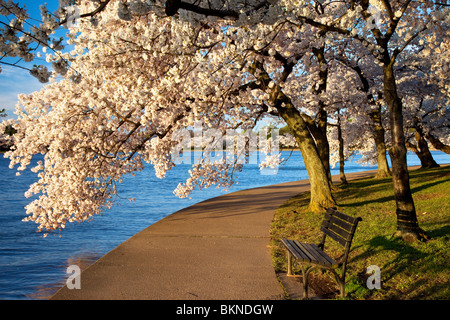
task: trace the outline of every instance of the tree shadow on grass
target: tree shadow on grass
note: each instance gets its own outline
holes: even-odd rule
[[[428,254],[421,251],[409,245],[402,240],[398,238],[389,238],[385,236],[377,236],[369,241],[369,247],[368,251],[372,252],[389,251],[398,253],[395,259],[385,262],[383,266],[379,266],[384,272],[385,276],[384,279],[388,280],[397,273],[403,271],[414,261],[420,259],[424,259]]]
[[[448,241],[450,237],[450,225],[446,225],[442,227],[441,228],[427,231],[431,235],[431,239],[435,238],[444,237]]]
[[[425,190],[429,188],[443,183],[447,181],[444,180],[437,180],[432,182],[426,183],[422,185],[411,188],[411,193],[412,191],[413,195],[418,192],[421,191]]]
[[[437,262],[435,255],[439,253],[428,250],[428,252],[418,249],[398,238],[386,236],[375,236],[367,242],[354,247],[353,250],[357,249],[364,251],[352,259],[353,262],[363,261],[365,262],[378,263],[381,271],[382,283],[383,288],[389,290],[390,285],[389,281],[399,274],[403,273],[399,281],[405,282],[405,287],[399,292],[391,292],[390,295],[396,299],[401,299],[404,297],[396,295],[402,294],[410,299],[421,298],[426,298],[435,295],[442,297],[441,290],[448,290],[448,284],[443,284],[438,281],[434,282],[430,280],[435,274],[439,275],[449,271],[450,267],[446,262]],[[450,224],[430,231],[434,239],[443,238],[443,241],[448,241],[450,234]],[[419,275],[419,279],[413,280],[416,275]],[[362,276],[365,270],[358,275]],[[383,254],[388,257],[384,259]]]
[[[429,178],[435,179],[441,177],[448,176],[450,173],[450,166],[445,166],[447,167],[427,168],[422,168],[412,171],[410,171],[410,175],[412,179],[424,179],[422,178],[431,179]]]
[[[385,203],[389,201],[394,201],[394,195],[392,195],[381,197],[376,198],[358,202],[353,202],[349,204],[340,204],[340,206],[345,207],[357,207],[369,204],[376,203]],[[375,193],[386,190],[387,186],[384,184],[376,186],[372,185],[373,186],[367,186],[367,183],[362,183],[358,184],[354,184],[352,187],[357,190],[364,190],[364,189],[368,192]],[[422,184],[422,185],[411,188],[411,191],[413,195],[419,192],[423,191],[427,189],[446,182],[445,180],[437,180],[439,181],[434,181],[427,183]],[[358,198],[358,193],[353,195],[347,196],[347,199]]]

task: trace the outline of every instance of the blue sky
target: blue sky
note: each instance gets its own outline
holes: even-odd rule
[[[17,94],[24,93],[28,94],[41,89],[43,85],[35,78],[29,74],[29,71],[18,68],[5,65],[0,65],[2,69],[0,76],[0,109],[6,109],[7,117],[3,119],[17,119],[16,115],[14,113],[17,100]],[[25,5],[31,18],[40,20],[40,15],[39,6],[44,3],[47,3],[47,7],[52,11],[56,10],[58,6],[58,0],[48,0],[44,1],[38,0],[18,0],[20,5]],[[28,64],[21,64],[24,66],[31,69],[34,64],[42,64],[42,60],[37,60]],[[11,60],[4,60],[10,62],[14,62],[18,60],[16,59]]]

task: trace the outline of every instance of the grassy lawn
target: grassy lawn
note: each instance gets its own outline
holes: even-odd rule
[[[372,178],[354,180],[334,193],[338,206],[338,210],[349,215],[362,217],[354,238],[347,268],[346,293],[348,299],[450,299],[450,252],[449,248],[450,226],[450,166],[439,168],[415,170],[410,172],[410,181],[420,227],[432,238],[426,242],[407,243],[391,236],[396,232],[395,205],[391,178],[376,180]],[[272,225],[271,234],[272,240],[271,244],[274,267],[277,272],[286,272],[286,252],[280,242],[281,238],[297,239],[303,242],[319,243],[320,237],[319,229],[324,215],[308,212],[309,193],[296,196],[287,201],[276,211]],[[336,298],[338,291],[331,274],[314,271],[310,276],[312,289],[327,298]],[[369,290],[366,285],[366,270],[369,265],[377,265],[381,270],[381,289]],[[341,253],[342,248],[328,237],[325,246],[325,252],[336,259]],[[300,274],[298,266],[294,270]]]

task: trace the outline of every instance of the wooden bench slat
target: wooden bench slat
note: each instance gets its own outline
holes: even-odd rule
[[[334,259],[329,256],[316,245],[315,244],[311,244],[311,246],[315,247],[316,251],[325,259],[329,262],[332,267],[338,266],[338,264]]]
[[[325,220],[323,221],[324,223],[328,221],[329,224],[334,224],[338,226],[344,230],[348,232],[351,232],[353,228],[354,224],[348,222],[337,217],[333,215],[329,215],[328,213],[325,213]]]
[[[293,240],[283,239],[282,238],[282,242],[291,253],[294,253],[292,252],[296,250],[292,247],[292,244]]]
[[[346,215],[332,208],[328,208],[327,211],[328,213],[338,217],[340,219],[349,222],[350,224],[354,224],[359,218]]]
[[[318,247],[308,243],[300,243],[300,245],[312,255],[317,262],[325,266],[331,266],[332,264],[331,262],[322,255],[320,253],[321,250]]]
[[[354,230],[353,226],[352,225],[352,230],[349,232],[341,228],[337,225],[335,224],[333,220],[327,220],[329,221],[324,220],[321,227],[330,230],[342,238],[346,241],[350,241],[352,238],[352,237]]]
[[[282,241],[288,249],[295,257],[301,261],[307,261],[305,262],[320,264],[327,267],[337,266],[337,263],[317,246],[314,244],[303,243],[295,240],[282,239]]]
[[[321,227],[322,228],[327,229],[336,234],[340,237],[347,241],[350,237],[350,233],[327,221],[324,221]]]
[[[297,259],[310,262],[312,261],[309,258],[303,251],[299,250],[298,246],[295,246],[294,244],[294,240],[292,240],[282,239],[282,241],[285,245],[286,247]]]
[[[352,239],[352,233],[347,232],[347,231],[342,229],[336,225],[334,224],[330,224],[328,229],[329,229],[335,233],[337,234],[344,239],[344,240],[349,241]]]
[[[310,262],[318,262],[318,260],[314,253],[310,251],[306,244],[301,242],[295,241],[295,244],[307,255],[309,256]]]
[[[313,261],[312,257],[308,254],[308,252],[304,250],[301,246],[298,245],[298,241],[296,241],[294,240],[292,244],[295,249],[300,256],[301,256],[304,261],[312,262]]]
[[[339,243],[343,246],[345,246],[347,242],[347,241],[340,236],[329,229],[322,226],[320,229],[321,231],[331,238]]]

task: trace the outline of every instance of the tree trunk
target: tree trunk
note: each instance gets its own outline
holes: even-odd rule
[[[327,127],[328,115],[323,105],[323,102],[320,102],[321,106],[319,112],[318,127],[321,132],[321,138],[315,141],[318,147],[320,156],[328,177],[330,184],[332,184],[332,180],[330,166],[330,149],[327,134]]]
[[[382,125],[381,116],[381,107],[377,107],[377,109],[373,110],[370,115],[371,119],[373,123],[373,134],[377,152],[377,160],[378,168],[377,173],[375,176],[376,179],[390,177],[391,175],[387,159],[386,151],[385,136],[385,131]]]
[[[330,157],[329,145],[327,137],[323,130],[323,120],[319,120],[319,122],[317,125],[311,117],[305,114],[301,114],[302,118],[307,126],[307,127],[314,140],[316,147],[325,169],[330,183],[331,185],[331,182]],[[323,118],[323,114],[325,114],[325,119],[327,114],[324,110],[323,112],[319,111],[318,119]]]
[[[421,163],[421,168],[430,168],[439,167],[439,166],[435,161],[432,156],[431,152],[429,150],[428,144],[423,135],[423,133],[420,127],[416,126],[415,129],[415,138],[417,142],[417,146],[414,145],[410,143],[409,145],[414,152],[415,152],[419,159]]]
[[[373,96],[369,91],[370,87],[369,82],[362,70],[359,66],[353,66],[352,68],[358,75],[363,85],[363,91],[366,93],[368,102],[371,105],[373,109],[370,114],[371,119],[373,124],[373,130],[374,140],[376,145],[378,170],[375,179],[388,177],[391,175],[388,164],[387,160],[385,138],[385,131],[382,124],[381,110],[381,106],[377,106],[375,100]],[[379,93],[380,97],[381,99],[381,93]]]
[[[336,203],[332,195],[330,183],[325,169],[313,138],[309,131],[305,122],[298,110],[289,102],[285,103],[285,107],[277,108],[281,116],[285,121],[293,133],[299,145],[307,172],[308,174],[311,187],[311,196],[309,210],[313,212],[321,212],[330,207],[336,206]]]
[[[409,176],[406,157],[407,153],[403,128],[402,102],[398,95],[396,88],[396,83],[393,68],[393,64],[389,63],[383,67],[384,79],[383,78],[384,92],[384,96],[390,112],[390,120],[392,139],[392,146],[389,151],[392,163],[392,176],[395,200],[396,202],[397,226],[396,236],[402,237],[406,241],[410,241],[419,239],[422,240],[427,238],[423,230],[419,227],[409,182]]]
[[[340,175],[340,179],[342,184],[344,185],[348,183],[346,179],[346,178],[344,170],[345,161],[344,152],[344,142],[342,134],[341,121],[340,116],[338,110],[338,118],[337,131],[338,135],[339,151],[339,155]]]
[[[332,186],[332,182],[330,166],[330,155],[329,144],[327,134],[328,115],[323,101],[318,96],[319,102],[319,109],[317,117],[317,125],[313,120],[308,122],[310,131],[313,136],[318,151],[330,183]],[[313,86],[312,90],[314,94],[319,95],[325,92],[327,88],[328,66],[324,53],[324,47],[319,48],[313,48],[312,50],[316,58],[320,68],[319,75],[320,82],[317,87]]]
[[[282,117],[293,133],[300,148],[304,162],[308,175],[311,188],[311,196],[309,210],[313,212],[321,212],[330,207],[336,206],[331,190],[331,186],[328,179],[326,171],[322,162],[314,141],[305,121],[300,113],[295,107],[290,99],[282,91],[278,85],[272,89],[270,100],[277,110],[278,114]],[[264,69],[262,63],[255,60],[249,70],[255,76],[257,69],[259,73],[256,78],[261,82],[257,85],[265,89],[271,81],[269,75]]]

